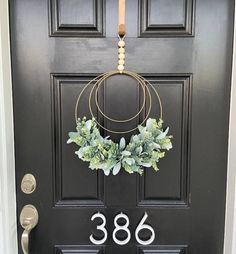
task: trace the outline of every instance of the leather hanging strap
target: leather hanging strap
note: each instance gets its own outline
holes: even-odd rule
[[[119,17],[118,32],[119,36],[123,36],[122,37],[124,36],[126,32],[125,23],[125,0],[119,0]]]

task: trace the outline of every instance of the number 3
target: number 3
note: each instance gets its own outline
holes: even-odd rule
[[[99,213],[94,214],[91,219],[91,221],[92,221],[97,218],[101,218],[103,222],[102,223],[101,225],[97,226],[97,230],[103,231],[104,235],[103,239],[99,240],[96,240],[91,233],[90,237],[90,241],[94,244],[97,245],[101,245],[106,242],[108,233],[107,232],[106,228],[105,227],[106,223],[106,219],[104,215],[98,212]]]

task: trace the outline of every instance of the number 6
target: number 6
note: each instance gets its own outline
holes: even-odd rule
[[[135,236],[138,243],[142,245],[148,245],[152,243],[155,239],[155,232],[154,230],[150,225],[144,224],[145,220],[149,217],[148,216],[146,212],[145,213],[142,219],[137,227],[135,231]],[[148,229],[147,230],[151,231],[151,236],[149,240],[144,241],[139,238],[139,232],[144,229]]]

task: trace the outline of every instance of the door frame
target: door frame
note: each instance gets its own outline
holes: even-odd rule
[[[9,23],[9,17],[8,0],[1,0],[0,3],[0,254],[13,254],[18,253],[17,242],[17,233],[16,210],[15,173],[14,144],[13,119],[12,94],[11,71],[10,48]]]
[[[234,31],[233,54],[232,72],[231,91],[230,114],[229,130],[228,157],[228,164],[227,181],[226,204],[225,227],[224,252],[224,254],[232,254],[236,253],[236,172],[235,167],[236,163],[236,159],[235,155],[236,151],[236,6],[235,4],[234,19]]]
[[[18,253],[17,242],[17,230],[16,207],[15,171],[14,148],[13,114],[12,97],[11,64],[9,26],[9,0],[1,0],[0,3],[0,254],[14,254]],[[230,113],[229,136],[229,142],[227,187],[226,208],[224,254],[232,254],[236,253],[236,172],[235,168],[236,162],[236,88],[236,20],[235,22],[234,45],[232,76],[231,102]]]

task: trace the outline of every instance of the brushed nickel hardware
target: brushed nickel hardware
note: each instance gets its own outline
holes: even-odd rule
[[[32,205],[27,205],[23,207],[23,208],[20,215],[20,223],[25,232],[22,233],[21,242],[22,250],[24,254],[29,254],[29,238],[31,230],[33,229],[37,226],[39,218],[38,212],[36,208]]]
[[[31,174],[25,174],[23,178],[21,184],[21,188],[22,192],[24,192],[26,194],[31,194],[35,191],[36,187],[36,181],[35,177]]]

